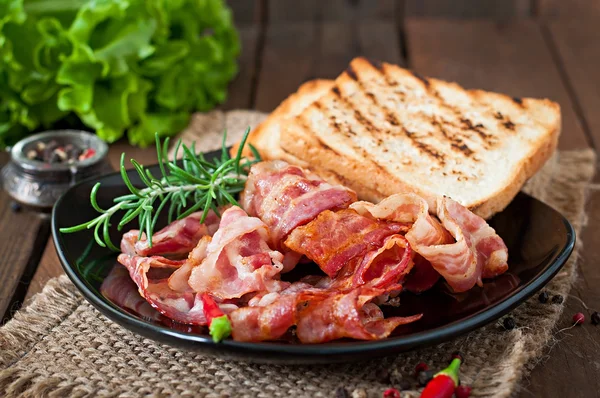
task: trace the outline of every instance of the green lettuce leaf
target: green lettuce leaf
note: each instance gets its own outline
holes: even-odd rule
[[[185,128],[192,112],[209,110],[226,99],[228,84],[237,72],[236,60],[240,50],[239,38],[232,21],[231,13],[221,0],[0,0],[0,146],[11,144],[25,133],[48,127],[61,120],[71,120],[73,115],[104,139],[113,142],[126,134],[131,144],[152,145],[156,131],[162,136],[173,135]]]

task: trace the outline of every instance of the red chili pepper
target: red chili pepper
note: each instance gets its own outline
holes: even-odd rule
[[[208,324],[210,325],[213,319],[223,316],[225,314],[221,310],[218,305],[210,295],[206,293],[201,294],[201,299],[203,303],[203,310],[205,315],[207,319]]]
[[[210,295],[205,293],[200,296],[203,304],[203,310],[209,326],[209,332],[212,337],[214,342],[219,342],[231,334],[231,325],[227,316],[221,310],[218,305]]]
[[[459,358],[454,358],[447,368],[437,373],[431,381],[425,387],[420,396],[422,398],[450,398],[453,396],[455,389],[458,385],[459,379],[458,374],[461,361]]]

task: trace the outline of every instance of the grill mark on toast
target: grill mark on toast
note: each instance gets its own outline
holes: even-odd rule
[[[421,81],[428,90],[429,91],[430,86],[430,82],[428,78],[416,72],[411,70],[410,73],[416,78]]]
[[[516,104],[520,106],[524,106],[523,103],[522,98],[518,97],[512,97],[512,99]]]
[[[343,96],[342,96],[340,91],[337,87],[333,87],[332,92],[337,96],[338,100],[348,107],[349,109],[353,110],[354,116],[358,123],[362,125],[366,129],[368,133],[373,134],[380,130],[370,122],[356,107]]]
[[[460,137],[450,134],[438,120],[435,119],[430,122],[438,129],[446,139],[450,142],[451,148],[458,152],[463,154],[465,157],[469,157],[475,152],[469,148]]]
[[[349,65],[346,70],[346,72],[351,79],[354,80],[358,80],[357,74],[356,73],[352,65]]]
[[[416,133],[410,131],[403,126],[403,132],[411,141],[417,148],[421,150],[440,163],[443,167],[446,163],[446,162],[443,154],[440,153],[433,148],[418,139],[419,138]]]
[[[384,65],[381,61],[367,58],[366,57],[366,61],[373,67],[381,72],[384,72]]]
[[[495,112],[494,117],[499,120],[500,120],[501,124],[508,130],[514,132],[515,130],[516,125],[507,117],[502,114],[502,113],[498,111],[499,112]]]
[[[400,123],[391,110],[379,103],[376,97],[371,91],[367,91],[362,80],[360,80],[358,76],[355,72],[351,65],[348,67],[353,71],[349,75],[356,83],[359,87],[360,91],[364,93],[367,98],[378,108],[384,111],[385,115],[385,119],[393,126],[399,126]],[[371,65],[379,71],[386,81],[386,83],[390,84],[390,79],[384,72],[383,68],[383,64],[379,63],[375,65],[369,60],[368,60]],[[393,84],[397,85],[398,83],[394,81]]]

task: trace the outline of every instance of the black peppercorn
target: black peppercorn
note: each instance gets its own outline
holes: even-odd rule
[[[377,374],[377,379],[383,384],[391,384],[390,375],[390,373],[388,369],[384,368],[384,369],[379,370]]]
[[[591,321],[593,325],[597,325],[600,324],[600,314],[598,311],[594,311],[591,315]]]
[[[411,390],[413,387],[412,383],[408,380],[404,379],[401,379],[399,383],[395,384],[398,387],[402,390]]]
[[[349,398],[350,396],[347,389],[341,386],[335,390],[335,397],[338,398]]]
[[[417,376],[417,382],[418,382],[420,386],[425,386],[433,378],[435,374],[433,371],[429,370],[425,370],[420,372],[419,372]]]
[[[507,330],[511,330],[515,328],[516,326],[516,324],[513,318],[512,317],[508,317],[504,319],[503,324],[504,328]]]
[[[563,301],[564,300],[562,295],[554,295],[552,298],[552,303],[557,304],[561,304]]]
[[[22,208],[20,204],[17,202],[13,201],[10,203],[10,207],[12,211],[16,213],[20,212]]]
[[[541,292],[538,297],[539,301],[544,304],[548,302],[549,298],[549,296],[547,292]]]

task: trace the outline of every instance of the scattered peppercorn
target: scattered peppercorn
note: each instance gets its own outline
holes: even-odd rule
[[[585,319],[585,315],[583,313],[579,312],[573,316],[573,321],[576,325],[580,325],[584,323]]]
[[[391,372],[389,376],[389,380],[390,384],[395,386],[396,385],[401,384],[404,379],[402,374],[398,369],[394,368]]]
[[[562,295],[554,295],[552,298],[552,303],[557,304],[561,304],[563,301],[564,300]]]
[[[504,319],[503,324],[504,328],[507,330],[511,330],[515,328],[516,326],[516,324],[513,318],[512,317],[508,317]]]
[[[383,392],[383,398],[401,398],[400,393],[397,389],[393,388],[389,388]]]
[[[414,369],[415,378],[419,373],[423,371],[429,370],[429,368],[427,364],[423,362],[419,362],[415,367],[415,371]]]
[[[547,292],[543,292],[539,294],[538,298],[541,303],[547,303],[549,299],[549,296]]]
[[[10,204],[11,211],[15,213],[16,213],[20,212],[22,208],[20,204],[18,202],[12,201]]]
[[[470,386],[464,385],[458,385],[455,390],[455,394],[456,398],[469,398],[472,389]]]
[[[347,389],[342,386],[339,386],[335,391],[335,397],[338,398],[350,398],[350,395]]]
[[[384,368],[385,369],[381,369],[377,374],[377,379],[383,384],[392,384],[391,381],[390,373],[388,369]]]
[[[398,384],[401,390],[411,390],[413,387],[413,382],[412,384],[409,380],[403,379],[401,379]]]
[[[461,353],[460,351],[454,351],[451,356],[451,360],[455,358],[457,358],[461,360],[461,363],[465,364],[464,363],[464,358]]]
[[[417,382],[418,382],[420,386],[424,386],[433,378],[435,374],[433,371],[429,370],[424,370],[420,372],[419,372],[417,376]]]
[[[593,325],[597,325],[600,324],[600,314],[598,311],[594,311],[591,316],[591,321]]]

